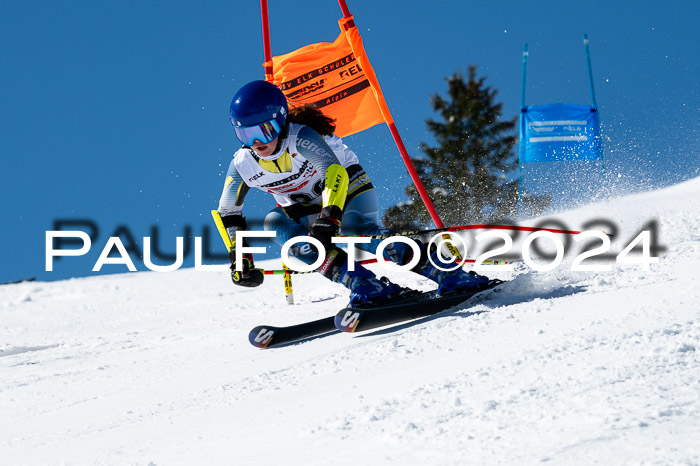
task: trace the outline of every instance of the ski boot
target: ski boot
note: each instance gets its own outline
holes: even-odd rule
[[[381,304],[398,297],[404,293],[404,289],[398,285],[394,284],[384,277],[380,279],[372,272],[356,263],[354,272],[347,271],[346,266],[341,281],[347,288],[351,290],[350,300],[348,306],[353,308],[362,307],[368,307]]]
[[[465,272],[460,266],[453,270],[448,270],[455,267],[455,263],[451,263],[443,261],[436,249],[429,256],[431,260],[428,259],[428,255],[427,248],[421,247],[421,261],[411,270],[437,283],[438,287],[437,294],[443,296],[447,293],[458,291],[464,291],[482,287],[489,283],[490,279],[473,271]]]
[[[393,299],[402,297],[412,291],[395,284],[384,277],[378,279],[375,274],[358,263],[354,263],[354,271],[348,271],[348,265],[347,254],[341,249],[333,248],[328,254],[324,263],[319,270],[324,276],[335,282],[342,284],[351,291],[350,301],[347,307],[368,307],[381,304]]]

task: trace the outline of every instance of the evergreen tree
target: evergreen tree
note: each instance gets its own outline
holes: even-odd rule
[[[434,148],[421,142],[421,150],[426,157],[412,157],[416,170],[444,224],[448,226],[469,223],[487,223],[506,222],[517,216],[518,200],[518,181],[514,174],[518,161],[514,149],[517,139],[515,132],[516,118],[509,120],[500,120],[502,104],[494,102],[497,91],[485,84],[485,77],[477,79],[475,65],[468,68],[468,81],[457,71],[448,79],[448,95],[446,99],[436,93],[431,99],[432,109],[440,115],[440,120],[427,119],[426,124],[438,143]],[[410,201],[388,208],[383,218],[385,225],[398,230],[424,228],[432,221],[415,187],[412,183],[405,191]],[[528,197],[523,200],[528,203],[528,209],[543,210],[549,203],[549,196]]]

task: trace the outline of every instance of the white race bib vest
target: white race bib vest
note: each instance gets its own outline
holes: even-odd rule
[[[297,134],[301,125],[289,123],[287,136],[282,142],[279,151],[283,154],[276,159],[287,164],[291,161],[291,171],[279,173],[266,170],[258,162],[253,154],[252,149],[244,148],[239,149],[233,158],[235,167],[246,184],[272,194],[279,205],[285,207],[297,203],[309,203],[320,204],[322,200],[322,194],[326,172],[320,173],[317,167],[299,153],[297,145]],[[330,146],[341,165],[346,168],[359,163],[356,154],[345,146],[340,138],[334,135],[324,137],[325,142]],[[304,150],[314,152],[322,150],[313,143],[307,140],[300,140],[300,144]]]

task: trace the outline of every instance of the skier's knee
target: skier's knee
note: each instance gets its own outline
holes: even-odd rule
[[[267,214],[264,221],[264,231],[276,231],[275,242],[281,246],[283,245],[292,238],[299,236],[306,236],[309,232],[303,227],[287,216],[283,209],[279,207],[276,207]]]
[[[275,231],[279,230],[281,226],[285,224],[288,219],[284,212],[280,207],[276,207],[269,212],[266,216],[264,222],[264,231]]]

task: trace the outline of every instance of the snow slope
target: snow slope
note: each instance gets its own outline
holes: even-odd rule
[[[605,273],[570,272],[571,257],[551,272],[537,273],[519,263],[514,271],[490,274],[512,281],[470,303],[421,321],[359,335],[337,334],[282,348],[258,351],[247,342],[247,332],[257,324],[285,325],[333,314],[347,301],[347,290],[314,275],[295,277],[296,306],[286,306],[280,277],[272,277],[255,290],[235,289],[225,274],[183,270],[171,273],[133,273],[45,283],[24,283],[0,287],[0,464],[401,464],[405,465],[502,464],[700,464],[700,272],[700,178],[669,188],[592,205],[556,216],[573,229],[602,216],[620,226],[612,248],[618,253],[650,219],[658,219],[660,242],[667,250],[649,272],[638,266],[619,266]],[[428,289],[431,284],[402,273],[391,277],[403,284]]]

